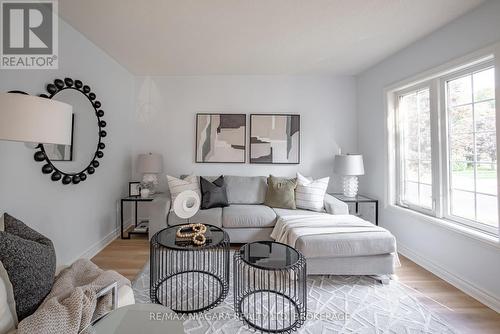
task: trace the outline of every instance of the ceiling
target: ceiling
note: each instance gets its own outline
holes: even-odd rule
[[[477,6],[482,0],[143,0],[59,0],[59,12],[64,19],[134,74],[139,75],[238,75],[293,74],[329,74],[352,75],[360,72]]]

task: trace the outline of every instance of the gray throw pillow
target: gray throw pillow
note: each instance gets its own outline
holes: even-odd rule
[[[297,182],[295,178],[291,179],[274,177],[271,174],[268,178],[268,185],[265,202],[263,203],[266,205],[273,208],[296,209],[295,194],[295,189],[297,185]]]
[[[0,232],[0,260],[5,268],[13,287],[14,297],[16,305],[16,311],[19,321],[34,313],[49,292],[51,291],[54,279],[56,267],[56,259],[55,250],[52,241],[30,228],[20,221],[6,213],[4,215],[4,224],[5,230]]]
[[[224,181],[224,177],[220,176],[219,178],[212,182],[209,181],[202,177],[200,177],[200,186],[202,195],[201,204],[201,208],[202,210],[218,207],[225,207],[229,206],[226,189],[226,185]]]

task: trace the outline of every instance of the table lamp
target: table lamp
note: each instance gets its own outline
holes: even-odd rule
[[[343,192],[344,196],[349,197],[356,197],[358,190],[358,175],[364,175],[364,168],[362,155],[358,154],[340,154],[335,156],[334,167],[335,173],[343,176]]]
[[[148,153],[146,154],[140,154],[138,157],[137,171],[143,175],[142,183],[150,190],[150,194],[155,194],[155,189],[158,184],[158,174],[163,172],[163,157],[159,154]]]
[[[50,99],[33,96],[19,92],[13,92],[11,93],[0,93],[0,140],[15,141],[30,143],[34,143],[71,145],[72,117],[72,106],[68,104]]]

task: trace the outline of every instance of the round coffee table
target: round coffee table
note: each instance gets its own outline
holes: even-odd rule
[[[290,333],[302,325],[306,319],[307,307],[306,260],[300,252],[284,244],[270,241],[260,241],[244,245],[234,254],[233,263],[234,307],[236,314],[250,326],[263,332],[282,333]]]
[[[182,313],[193,313],[202,312],[214,307],[224,300],[227,295],[229,287],[229,237],[227,233],[216,226],[205,224],[207,228],[205,245],[199,246],[195,245],[188,241],[178,240],[176,233],[180,226],[172,226],[164,229],[155,234],[151,240],[150,265],[150,297],[152,302],[161,304],[170,308],[175,312]]]
[[[183,324],[184,320],[181,315],[179,316],[164,306],[156,304],[134,304],[121,307],[109,313],[92,325],[90,325],[79,334],[108,334],[112,333],[129,334],[145,333],[152,334],[179,333],[184,333],[184,329]]]

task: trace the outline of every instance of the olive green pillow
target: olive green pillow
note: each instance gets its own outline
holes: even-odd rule
[[[264,204],[270,207],[277,208],[292,209],[296,209],[295,196],[295,190],[297,183],[295,178],[291,179],[274,177],[275,176],[270,175],[267,180],[268,186],[265,200]]]

